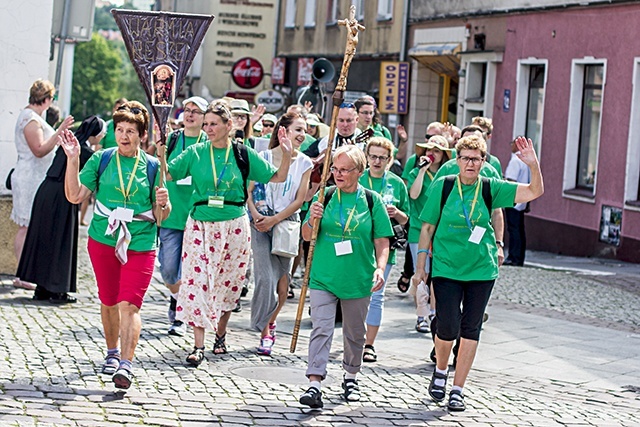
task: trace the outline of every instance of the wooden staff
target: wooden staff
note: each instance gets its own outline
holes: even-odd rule
[[[338,24],[346,27],[347,31],[347,39],[344,59],[336,88],[332,97],[333,105],[328,142],[324,158],[324,165],[318,195],[318,202],[323,203],[324,199],[324,194],[330,166],[332,150],[335,136],[337,118],[340,107],[344,99],[344,91],[346,90],[347,78],[350,65],[356,51],[356,47],[358,43],[358,35],[359,31],[364,31],[365,27],[358,23],[355,17],[355,5],[350,5],[349,18],[344,20],[339,20]],[[290,352],[294,353],[296,348],[309,280],[317,237],[319,229],[320,221],[316,221],[313,227],[303,283],[301,289],[297,312],[290,347]]]
[[[156,142],[156,155],[159,160],[160,164],[160,172],[159,187],[165,187],[166,179],[167,168],[166,159],[166,130],[164,131],[158,126],[161,138],[160,141]],[[160,227],[162,223],[162,210],[160,206],[156,205],[156,210],[155,215],[157,226]]]

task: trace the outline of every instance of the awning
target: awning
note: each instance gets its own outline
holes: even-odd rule
[[[461,50],[461,43],[442,43],[432,44],[422,43],[414,46],[408,52],[409,56],[415,59],[423,65],[429,68],[436,73],[442,75],[447,75],[457,80],[460,63],[458,56]]]

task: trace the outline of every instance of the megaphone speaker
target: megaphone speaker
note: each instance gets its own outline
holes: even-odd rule
[[[325,58],[320,58],[315,60],[312,67],[312,75],[314,79],[320,82],[325,83],[330,81],[334,78],[335,74],[335,68],[331,62]]]

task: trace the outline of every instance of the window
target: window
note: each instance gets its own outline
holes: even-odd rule
[[[285,18],[285,22],[284,24],[285,28],[295,28],[296,14],[296,0],[286,0]]]
[[[594,203],[597,180],[597,165],[601,123],[601,109],[604,92],[606,61],[592,58],[587,58],[580,60],[574,60],[572,65],[571,86],[569,105],[568,123],[564,178],[563,182],[564,196]]]
[[[586,65],[584,68],[584,82],[582,100],[582,110],[580,126],[580,133],[578,153],[578,167],[576,179],[576,187],[588,189],[593,191],[596,175],[597,156],[601,114],[604,67],[601,65]]]
[[[546,72],[548,65],[548,61],[543,59],[536,59],[519,60],[518,67],[515,99],[514,128],[513,137],[520,135],[524,135],[532,140],[536,152],[540,158],[542,135],[545,94],[546,80]]]
[[[327,25],[334,25],[337,23],[338,19],[338,12],[339,0],[328,0],[327,22]]]
[[[378,0],[378,10],[377,19],[380,21],[391,20],[393,15],[393,0]]]
[[[315,22],[316,14],[316,0],[306,0],[305,17],[304,27],[315,27],[316,21]]]
[[[640,57],[635,57],[634,62],[632,98],[630,116],[630,122],[627,151],[625,192],[624,194],[625,208],[631,208],[635,210],[640,210]]]
[[[356,11],[355,16],[356,20],[360,21],[364,21],[364,17],[365,11],[364,9],[365,5],[365,1],[363,0],[352,0],[351,4],[356,6]]]

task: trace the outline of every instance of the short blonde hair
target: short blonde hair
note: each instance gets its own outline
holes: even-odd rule
[[[472,124],[480,127],[485,131],[487,135],[491,134],[493,130],[492,119],[490,118],[478,116],[472,119]]]
[[[344,155],[352,161],[357,170],[361,173],[365,170],[366,166],[366,157],[361,149],[354,145],[343,145],[337,149],[332,156],[332,160],[334,163],[339,156]]]
[[[387,150],[390,156],[393,154],[394,149],[394,145],[391,141],[384,137],[372,137],[367,144],[366,150],[366,154],[369,155],[369,150],[372,146],[376,147],[380,147]]]
[[[475,135],[470,135],[464,137],[459,140],[455,147],[458,154],[463,150],[479,150],[483,158],[486,156],[487,149],[487,145],[485,141],[482,137]]]
[[[42,105],[46,99],[54,97],[55,93],[55,86],[49,80],[37,79],[32,85],[30,89],[29,104],[36,105]]]

